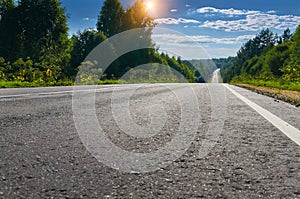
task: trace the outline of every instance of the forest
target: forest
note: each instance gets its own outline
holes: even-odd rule
[[[143,28],[148,35],[149,43],[149,48],[137,50],[126,54],[120,57],[111,64],[103,73],[99,79],[99,84],[112,83],[116,83],[124,75],[139,65],[149,63],[155,63],[167,66],[168,67],[154,67],[149,71],[142,70],[138,71],[139,75],[136,71],[131,72],[130,82],[135,82],[134,75],[143,76],[143,80],[139,79],[139,81],[152,82],[176,82],[178,76],[172,71],[177,71],[189,82],[202,82],[203,78],[197,70],[185,62],[179,57],[173,57],[164,53],[160,53],[151,38],[151,34],[156,25],[153,18],[149,17],[147,11],[144,0],[140,0],[136,2],[130,7],[124,8],[119,0],[106,0],[99,12],[96,29],[87,29],[76,34],[70,37],[68,34],[69,29],[67,23],[68,17],[65,10],[59,0],[19,0],[16,4],[14,0],[0,0],[0,80],[2,87],[35,86],[73,85],[80,67],[88,54],[97,46],[102,42],[115,35],[124,31],[136,28]],[[87,75],[81,74],[80,78],[87,79],[86,83],[96,83],[87,81],[91,78]],[[165,76],[156,74],[166,74]]]
[[[252,39],[246,42],[239,50],[236,57],[231,57],[222,60],[223,62],[220,67],[221,69],[221,76],[225,82],[238,83],[245,83],[260,86],[276,87],[281,89],[296,90],[300,91],[300,26],[298,26],[295,33],[291,33],[290,29],[287,29],[280,35],[275,34],[268,29],[264,29]]]

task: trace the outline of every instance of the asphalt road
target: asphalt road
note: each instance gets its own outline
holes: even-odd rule
[[[219,83],[219,77],[220,69],[218,69],[214,71],[212,79],[212,83]]]
[[[89,87],[75,87],[80,96],[74,99],[72,104],[73,88],[67,87],[54,88],[8,89],[0,90],[0,198],[300,198],[300,151],[299,145],[223,85],[217,84],[171,84],[149,85],[137,85],[99,86],[96,91]],[[95,97],[94,110],[99,124],[113,144],[126,151],[134,153],[146,154],[158,150],[175,138],[182,122],[189,124],[182,130],[188,132],[193,130],[195,117],[199,122],[190,146],[177,159],[151,172],[134,172],[139,168],[132,168],[132,173],[114,169],[106,163],[97,160],[103,156],[88,150],[83,143],[84,136],[76,131],[86,129],[88,135],[89,127],[85,128],[85,122],[90,122],[88,115],[76,115],[76,103],[83,111],[91,98]],[[230,88],[281,119],[296,129],[300,129],[300,109],[286,103],[233,86],[229,86]],[[125,100],[130,97],[127,104],[132,118],[140,127],[146,128],[153,124],[159,126],[160,118],[150,117],[151,113],[158,112],[165,120],[158,133],[148,138],[138,138],[127,134],[129,130],[120,121],[123,113],[126,118],[126,111],[116,111]],[[183,107],[191,105],[196,96],[198,107],[183,114]],[[111,155],[111,162],[121,157]],[[192,87],[194,94],[187,92]],[[83,123],[77,121],[81,116]],[[126,160],[127,156],[124,156],[121,162]],[[136,161],[138,166],[144,163]],[[185,139],[184,135],[177,140]],[[111,152],[105,147],[105,152]],[[179,145],[173,149],[180,149]],[[182,98],[177,97],[181,94]]]

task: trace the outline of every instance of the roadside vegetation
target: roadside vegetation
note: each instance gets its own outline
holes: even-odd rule
[[[220,65],[222,78],[226,82],[236,84],[248,84],[256,86],[260,86],[276,88],[284,90],[291,90],[300,91],[300,25],[298,27],[293,35],[289,29],[285,30],[281,36],[275,34],[268,29],[263,30],[254,38],[245,43],[238,52],[236,57],[232,57],[221,60],[224,62]]]
[[[197,60],[193,59],[195,60],[190,60],[189,63],[197,70],[195,71],[199,71],[199,74],[203,79],[202,83],[203,82],[210,82],[210,81],[212,77],[213,72],[217,69],[216,62],[215,64],[216,59],[205,59]]]
[[[99,13],[99,17],[96,24],[96,29],[87,29],[74,35],[70,38],[68,35],[67,16],[59,0],[19,0],[17,3],[13,0],[0,0],[0,87],[21,87],[44,86],[73,85],[79,68],[86,57],[95,47],[108,38],[114,35],[127,30],[135,28],[143,28],[149,40],[149,49],[144,49],[129,53],[119,58],[113,62],[98,80],[98,84],[104,84],[117,83],[121,77],[133,68],[139,65],[147,63],[157,63],[169,66],[169,68],[154,68],[148,75],[143,77],[143,81],[148,82],[171,82],[176,81],[177,76],[170,69],[174,69],[185,77],[189,82],[197,82],[203,79],[200,73],[179,58],[169,56],[168,54],[160,53],[151,39],[151,34],[153,29],[156,25],[153,19],[148,16],[144,0],[140,0],[136,2],[130,7],[124,8],[118,0],[106,0],[102,8]],[[155,74],[168,73],[167,79],[162,76],[155,78]],[[133,78],[129,81],[122,80],[123,83],[139,82]],[[89,74],[83,75],[80,78],[90,79]],[[92,82],[86,81],[87,84]]]

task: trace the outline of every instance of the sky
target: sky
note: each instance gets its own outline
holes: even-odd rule
[[[277,34],[281,35],[286,28],[290,28],[293,33],[296,27],[300,24],[300,0],[144,0],[153,4],[153,6],[149,11],[149,15],[153,17],[158,25],[154,31],[153,39],[156,43],[160,50],[188,59],[217,58],[234,56],[243,43],[254,37],[264,28],[268,28]],[[70,35],[88,28],[95,28],[98,16],[104,1],[105,0],[61,0],[64,7],[69,18]],[[134,0],[120,0],[123,6],[127,7],[133,4]]]

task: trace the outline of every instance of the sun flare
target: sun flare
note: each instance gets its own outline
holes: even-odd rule
[[[146,4],[147,11],[148,10],[152,10],[154,6],[154,3],[150,1],[149,0]]]

